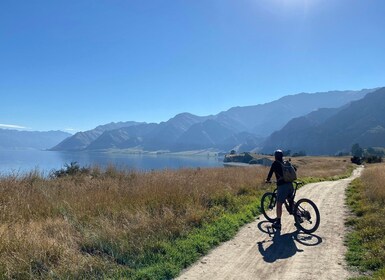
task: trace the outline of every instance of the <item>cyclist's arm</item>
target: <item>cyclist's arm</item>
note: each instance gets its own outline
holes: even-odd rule
[[[266,182],[270,182],[272,176],[274,171],[274,162],[271,166],[270,170],[266,179]]]

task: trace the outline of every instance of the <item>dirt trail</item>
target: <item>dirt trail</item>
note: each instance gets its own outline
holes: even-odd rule
[[[255,221],[243,227],[234,238],[213,250],[206,256],[202,258],[195,264],[183,272],[177,279],[181,280],[192,279],[286,279],[347,279],[350,275],[346,268],[344,257],[346,249],[343,243],[345,232],[344,221],[347,214],[347,210],[344,204],[345,198],[345,189],[352,180],[361,175],[362,167],[354,171],[352,176],[347,179],[309,184],[301,188],[297,193],[297,200],[302,197],[310,198],[317,204],[321,215],[321,223],[319,229],[312,235],[301,233],[297,233],[292,216],[289,216],[285,209],[282,218],[282,229],[280,234],[272,234],[271,224],[265,221],[263,216],[258,217]]]

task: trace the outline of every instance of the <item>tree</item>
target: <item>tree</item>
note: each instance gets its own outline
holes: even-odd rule
[[[301,150],[301,151],[293,153],[292,156],[295,157],[306,156],[306,151]]]
[[[368,147],[365,152],[365,157],[375,156],[382,157],[384,156],[384,153],[382,149],[378,149],[377,147],[377,149],[372,147]]]
[[[363,150],[359,145],[358,143],[357,143],[353,145],[351,149],[351,152],[353,157],[359,157],[359,158],[363,156]]]
[[[286,157],[291,155],[291,150],[284,150],[283,152],[283,156]]]

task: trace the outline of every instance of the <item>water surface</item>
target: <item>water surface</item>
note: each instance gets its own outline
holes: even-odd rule
[[[113,165],[121,169],[131,169],[139,171],[166,169],[218,167],[223,165],[222,159],[216,157],[202,156],[184,156],[165,154],[138,154],[116,153],[90,152],[65,152],[51,151],[29,150],[0,150],[0,174],[22,174],[37,169],[42,173],[47,174],[54,169],[57,170],[72,162],[76,162],[81,166],[99,166],[103,168],[108,166]]]

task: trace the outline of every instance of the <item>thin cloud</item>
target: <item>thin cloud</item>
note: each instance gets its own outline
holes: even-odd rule
[[[28,129],[28,128],[23,126],[10,124],[0,124],[0,128],[13,129]]]

